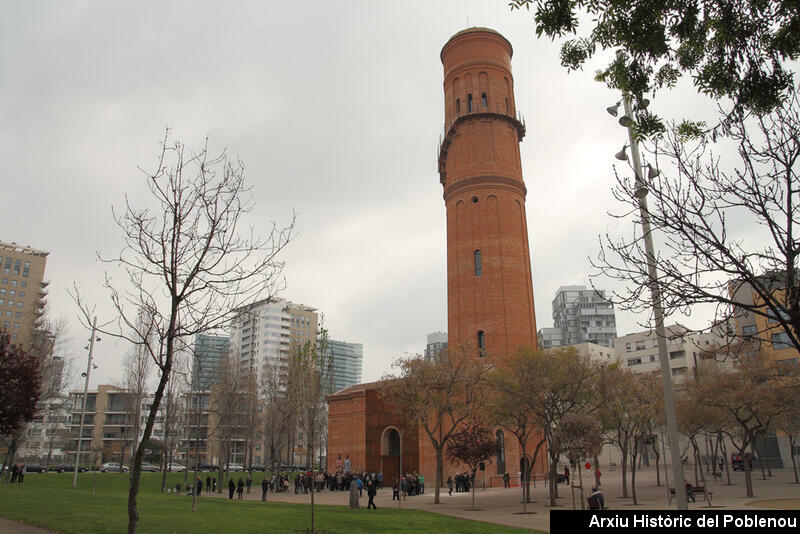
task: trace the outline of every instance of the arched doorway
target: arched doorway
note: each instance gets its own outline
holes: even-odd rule
[[[506,472],[505,447],[504,434],[502,430],[497,430],[496,435],[497,442],[498,446],[496,458],[497,474],[501,475]]]
[[[390,484],[394,476],[399,476],[400,472],[401,448],[401,438],[399,430],[394,427],[388,427],[384,429],[381,438],[381,469],[383,473],[384,484]]]

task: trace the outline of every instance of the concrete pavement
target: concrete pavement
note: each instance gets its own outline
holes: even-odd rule
[[[432,489],[429,485],[424,495],[408,497],[401,503],[403,508],[424,510],[451,516],[530,529],[550,531],[548,489],[539,480],[532,492],[533,503],[527,505],[527,514],[522,514],[521,490],[518,486],[510,489],[497,488],[476,490],[475,503],[477,510],[471,510],[471,493],[454,493],[450,496],[445,488],[441,493],[439,506],[435,504]],[[714,479],[708,474],[706,480],[707,489],[712,492],[711,509],[800,509],[800,485],[794,483],[792,468],[773,470],[773,476],[761,481],[761,471],[753,471],[754,498],[745,497],[744,472],[731,472],[731,485],[727,485],[727,478]],[[643,510],[674,509],[676,504],[669,505],[662,472],[662,486],[656,486],[655,467],[650,467],[637,472],[637,505],[633,505],[632,497],[622,498],[621,470],[604,470],[601,481],[607,507],[612,509]],[[324,491],[315,495],[315,503],[348,506],[350,492],[336,492]],[[268,501],[295,503],[310,503],[310,495],[294,495],[293,488],[289,493],[269,493]],[[379,491],[375,501],[378,507],[398,507],[398,502],[391,499],[391,489],[386,487]],[[569,486],[559,485],[558,509],[572,509],[572,496]],[[247,500],[261,500],[260,479],[256,474],[250,495],[244,495]],[[696,503],[689,503],[689,509],[702,509],[710,505],[698,494]],[[694,468],[689,464],[684,471],[688,480],[694,483]],[[576,489],[576,506],[580,508],[580,491]],[[367,498],[365,490],[360,505],[366,508]],[[590,485],[586,483],[585,498],[589,495]],[[227,492],[213,497],[227,498]],[[584,481],[592,480],[584,472]],[[628,495],[632,491],[628,483]]]

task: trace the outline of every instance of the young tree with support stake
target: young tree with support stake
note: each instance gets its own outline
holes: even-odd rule
[[[280,285],[282,265],[277,256],[291,238],[293,222],[281,229],[273,223],[265,238],[240,236],[237,227],[252,207],[242,162],[228,157],[224,151],[217,155],[211,153],[207,140],[196,153],[180,142],[170,142],[168,130],[162,142],[155,168],[150,172],[143,171],[152,202],[147,208],[135,208],[127,199],[122,211],[114,211],[114,220],[122,232],[124,245],[118,256],[102,260],[124,271],[128,285],[124,287],[107,278],[106,285],[117,313],[117,330],[104,329],[104,333],[126,339],[146,351],[158,367],[159,378],[153,402],[147,415],[142,441],[149,440],[174,362],[175,352],[189,348],[196,334],[218,330],[230,320],[232,310],[256,298],[273,295]],[[138,497],[144,448],[138,446],[134,459],[128,501],[128,534],[136,533],[139,518]],[[87,324],[90,312],[77,290],[75,296]],[[152,320],[143,325],[137,320],[141,312]]]
[[[462,463],[468,467],[472,475],[473,483],[469,485],[472,489],[472,510],[475,510],[475,485],[474,481],[479,465],[496,455],[498,450],[498,444],[496,439],[485,425],[473,422],[453,434],[447,445],[447,454],[450,459]]]
[[[315,512],[314,455],[320,435],[324,428],[327,416],[325,396],[332,393],[333,379],[333,361],[326,330],[321,327],[317,341],[308,341],[293,348],[289,358],[288,389],[295,398],[298,420],[306,439],[311,476],[310,492],[311,500],[311,533],[317,532]]]

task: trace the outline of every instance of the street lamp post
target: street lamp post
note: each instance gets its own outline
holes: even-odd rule
[[[632,128],[633,122],[633,112],[629,95],[624,95],[623,100],[625,115],[618,121],[626,128],[628,132],[635,178],[635,188],[634,192],[639,208],[646,255],[649,282],[661,370],[665,404],[667,431],[670,447],[673,476],[678,510],[688,510],[688,504],[685,485],[682,483],[683,477],[674,395],[664,321],[664,314],[659,286],[657,280],[657,270],[646,196],[648,192],[647,185],[642,177],[642,167],[637,139]],[[649,179],[658,175],[658,170],[648,165]],[[624,148],[618,155],[618,159],[626,160]],[[616,116],[616,106],[608,109],[609,113]]]
[[[84,374],[85,378],[85,384],[82,405],[75,462],[72,488],[75,489],[77,484],[77,476],[79,471],[81,446],[82,442],[87,400],[90,375],[92,368],[92,363],[93,349],[95,341],[100,341],[100,338],[95,336],[96,330],[96,315],[93,319],[88,349],[88,354],[87,369]]]

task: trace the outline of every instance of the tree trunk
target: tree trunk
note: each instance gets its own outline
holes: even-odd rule
[[[473,470],[472,473],[473,483],[471,484],[472,490],[472,509],[474,512],[475,508],[475,485],[474,481],[476,477],[476,470]]]
[[[157,414],[172,367],[174,322],[177,317],[177,309],[173,303],[172,323],[168,334],[165,361],[160,379],[148,415],[142,440],[143,442],[150,439]],[[141,476],[141,466],[143,458],[144,447],[138,447],[134,458],[134,462],[131,471],[130,485],[128,501],[128,534],[135,534],[137,529],[139,517],[137,500]]]
[[[622,484],[623,498],[628,498],[627,475],[627,468],[628,454],[627,447],[621,449],[621,462],[622,480]]]
[[[594,455],[593,460],[593,464],[595,467],[594,475],[595,481],[595,486],[599,488],[601,486],[600,475],[599,463],[599,459],[598,455]]]
[[[584,488],[583,486],[582,475],[582,471],[579,466],[578,470],[579,476],[580,499],[581,503],[581,510],[585,510]],[[597,461],[597,459],[595,456],[595,461]]]
[[[434,504],[440,504],[440,489],[442,484],[443,478],[443,444],[440,443],[435,446],[436,456],[436,465],[435,488],[435,493]],[[401,478],[403,473],[400,473]]]
[[[653,450],[655,458],[656,470],[657,482],[657,486],[660,487],[661,485],[660,462],[660,454],[658,451],[658,442],[659,436],[655,435],[656,440],[653,447]],[[664,467],[666,470],[666,461]]]
[[[636,469],[637,449],[637,445],[634,445],[633,451],[631,453],[631,489],[633,501],[633,505],[638,505],[636,489],[635,481],[636,473]]]
[[[745,451],[747,449],[740,451],[740,454],[743,459],[745,472],[746,492],[746,496],[751,499],[754,496],[753,489],[751,473],[751,462]]]
[[[790,457],[792,462],[795,481],[796,484],[800,484],[800,480],[798,477],[798,468],[795,457],[795,440],[793,435],[789,433],[790,449]]]

